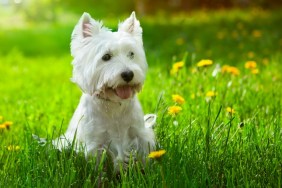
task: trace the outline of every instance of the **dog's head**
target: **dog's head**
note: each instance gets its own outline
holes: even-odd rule
[[[73,74],[72,81],[76,83],[85,93],[98,95],[99,97],[113,101],[119,101],[128,99],[133,97],[136,92],[140,91],[144,81],[147,68],[147,64],[142,41],[142,29],[139,22],[136,18],[134,11],[130,17],[120,24],[117,32],[112,32],[103,26],[102,23],[92,19],[88,13],[84,13],[75,27],[72,34],[71,49],[71,53],[74,58],[73,63]]]

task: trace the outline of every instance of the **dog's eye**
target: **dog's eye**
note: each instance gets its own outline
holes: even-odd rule
[[[131,59],[135,58],[134,57],[134,52],[130,51],[128,54],[128,57]]]
[[[107,61],[109,61],[112,57],[112,55],[110,54],[105,54],[104,56],[103,54],[102,60]]]

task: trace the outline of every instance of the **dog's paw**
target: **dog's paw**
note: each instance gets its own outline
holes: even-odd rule
[[[146,114],[144,117],[145,127],[148,128],[152,128],[156,123],[157,115],[155,114]]]

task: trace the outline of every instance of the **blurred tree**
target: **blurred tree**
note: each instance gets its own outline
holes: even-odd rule
[[[267,8],[273,8],[282,5],[282,1],[280,0],[156,0],[152,1],[148,0],[134,0],[134,4],[135,8],[139,13],[146,14],[151,14],[161,10],[170,11],[186,11],[194,9],[200,9],[204,8],[207,9],[230,8],[236,7],[245,8],[251,7],[253,6]]]
[[[135,9],[139,14],[154,14],[160,11],[167,12],[190,11],[194,9],[208,9],[229,8],[238,7],[242,8],[246,8],[254,6],[258,7],[269,8],[277,7],[282,5],[282,0],[153,0],[155,1],[149,0],[102,0],[104,1],[98,0],[84,1],[70,0],[66,1],[58,0],[6,0],[10,3],[13,2],[16,6],[17,10],[23,11],[26,18],[31,21],[51,21],[53,22],[57,20],[57,17],[60,10],[65,10],[69,12],[76,12],[81,14],[83,12],[87,12],[91,13],[94,17],[98,18],[100,17],[111,16],[111,17],[123,14],[127,14]]]

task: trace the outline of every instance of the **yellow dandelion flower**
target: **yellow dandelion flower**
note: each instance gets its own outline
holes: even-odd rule
[[[3,116],[0,116],[0,121],[4,120],[3,119]]]
[[[216,95],[217,94],[213,91],[209,91],[206,93],[206,97],[215,97]]]
[[[20,146],[12,145],[10,145],[7,147],[8,151],[16,151],[20,150]]]
[[[179,113],[182,109],[180,106],[172,106],[168,108],[168,114],[175,116],[175,115]]]
[[[233,75],[237,75],[236,76],[240,74],[240,73],[239,69],[233,66],[225,65],[221,68],[221,72],[224,73],[229,73]]]
[[[252,36],[256,38],[260,38],[262,36],[262,32],[259,30],[253,30],[252,35]]]
[[[233,75],[238,76],[240,73],[239,69],[233,66],[230,66],[228,72]]]
[[[160,157],[166,153],[166,151],[164,150],[160,150],[158,151],[149,152],[151,153],[147,156],[150,158],[155,159],[161,158]]]
[[[181,61],[174,63],[171,70],[170,69],[170,74],[173,75],[175,75],[180,69],[184,67],[184,61]]]
[[[225,65],[221,67],[221,72],[224,73],[229,73],[229,70],[230,66],[229,65]]]
[[[255,69],[257,68],[251,70],[252,75],[253,74],[258,74],[259,73],[259,69]]]
[[[205,67],[213,64],[213,61],[208,59],[204,59],[202,60],[197,63],[197,67]]]
[[[175,94],[176,95],[172,95],[172,97],[173,101],[179,104],[183,104],[185,101],[185,100],[182,96]]]
[[[254,61],[247,61],[245,64],[245,68],[248,69],[255,69],[257,67],[257,63]]]
[[[228,113],[233,114],[235,113],[235,110],[233,108],[229,107],[227,107],[226,110]]]
[[[6,125],[4,124],[0,124],[0,131],[2,129],[6,129]]]
[[[8,121],[7,121],[3,123],[6,127],[10,127],[13,123],[14,122]]]
[[[181,61],[177,62],[173,64],[173,68],[178,69],[185,67],[184,66],[184,61]]]

